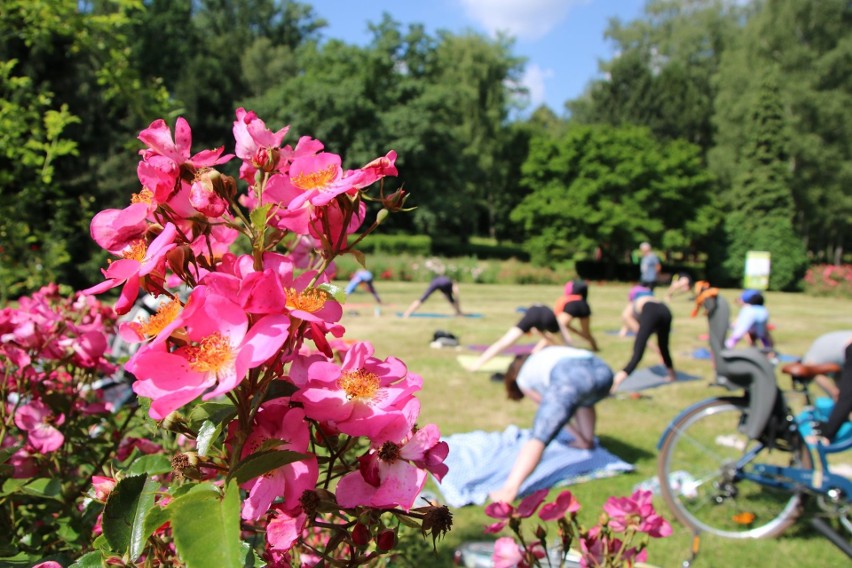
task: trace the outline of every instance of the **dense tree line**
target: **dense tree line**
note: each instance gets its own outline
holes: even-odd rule
[[[324,36],[325,23],[307,2],[271,0],[1,0],[0,39],[0,294],[13,297],[49,280],[88,286],[105,260],[91,248],[86,227],[94,210],[121,205],[138,184],[135,174],[136,133],[156,118],[186,117],[193,129],[193,148],[217,147],[228,140],[236,106],[252,108],[274,128],[290,124],[289,143],[306,133],[323,141],[352,167],[395,148],[402,182],[418,208],[410,215],[392,217],[386,230],[403,233],[428,232],[438,240],[462,242],[474,235],[525,243],[536,260],[552,262],[602,249],[605,259],[619,260],[643,238],[672,253],[707,254],[709,272],[720,281],[734,282],[741,275],[744,250],[769,249],[778,268],[772,287],[794,288],[809,256],[838,263],[850,244],[852,156],[852,9],[845,0],[768,0],[743,3],[720,0],[648,0],[644,15],[633,22],[612,21],[606,33],[620,55],[602,64],[606,77],[591,82],[581,98],[566,103],[562,117],[545,108],[524,110],[526,95],[520,81],[526,61],[514,54],[512,38],[427,31],[420,25],[403,26],[388,15],[371,25],[372,41],[361,47]]]

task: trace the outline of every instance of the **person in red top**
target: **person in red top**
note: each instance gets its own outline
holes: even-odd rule
[[[592,311],[587,301],[588,285],[582,280],[572,280],[566,283],[563,295],[555,303],[554,312],[558,320],[568,331],[576,334],[587,341],[593,351],[598,351],[598,345],[591,331],[590,319]],[[580,324],[578,329],[573,323],[575,319]]]

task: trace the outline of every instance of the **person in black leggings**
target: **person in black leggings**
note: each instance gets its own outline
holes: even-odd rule
[[[822,442],[826,444],[835,436],[844,423],[850,419],[850,413],[852,413],[852,343],[848,343],[845,349],[845,356],[838,384],[838,397],[827,422],[816,424],[813,429],[813,434],[817,439],[822,438]]]
[[[572,341],[567,330],[558,320],[552,309],[542,304],[534,304],[527,309],[519,322],[512,327],[499,339],[487,348],[476,361],[466,368],[470,371],[476,371],[489,360],[514,343],[523,335],[535,329],[540,335],[540,339],[532,351],[536,352],[546,346],[559,344],[556,333],[561,337],[565,344],[570,345]]]
[[[646,288],[636,287],[631,290],[629,297],[630,301],[622,314],[625,326],[636,334],[634,342],[632,357],[625,367],[616,374],[613,381],[612,392],[633,372],[643,356],[649,339],[652,334],[657,334],[657,348],[667,370],[669,382],[676,380],[676,375],[669,349],[669,339],[671,330],[672,314],[666,305],[653,297],[652,292]]]
[[[457,316],[465,316],[460,307],[459,286],[447,276],[440,275],[432,279],[427,289],[419,299],[415,300],[411,304],[402,315],[403,318],[407,318],[415,311],[436,291],[441,291],[448,300]]]

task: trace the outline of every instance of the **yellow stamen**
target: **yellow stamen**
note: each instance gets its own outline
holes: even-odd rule
[[[153,201],[154,195],[152,191],[146,187],[142,187],[144,188],[138,193],[134,193],[131,198],[131,204],[142,203],[150,204],[154,202]]]
[[[300,292],[292,288],[286,290],[288,309],[293,310],[297,309],[311,313],[315,313],[321,309],[329,298],[329,294],[323,290],[315,288],[306,289]]]
[[[143,261],[147,252],[147,243],[143,240],[137,240],[130,244],[128,248],[122,253],[122,257],[125,259],[135,260],[139,262]]]
[[[351,400],[355,399],[363,401],[369,401],[375,398],[380,388],[381,383],[379,377],[375,374],[363,369],[352,371],[344,371],[338,382],[340,386],[346,393],[347,399]]]
[[[319,189],[324,189],[336,176],[338,167],[334,164],[331,165],[313,172],[303,172],[291,178],[291,182],[297,187],[302,190]]]
[[[188,348],[188,356],[191,368],[198,372],[215,373],[232,364],[234,357],[232,349],[227,337],[218,332],[206,337],[197,345]]]
[[[146,322],[141,322],[138,330],[143,336],[150,337],[158,335],[164,328],[175,320],[182,310],[182,306],[180,302],[174,299],[172,299],[158,306],[156,313],[151,316]]]

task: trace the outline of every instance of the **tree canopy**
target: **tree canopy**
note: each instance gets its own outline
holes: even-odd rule
[[[460,244],[477,235],[525,244],[539,262],[559,262],[601,246],[612,261],[648,238],[669,253],[709,253],[708,271],[736,281],[742,248],[758,245],[734,240],[732,207],[755,203],[755,191],[785,196],[752,214],[783,221],[784,240],[822,261],[841,262],[850,245],[852,161],[852,7],[844,0],[765,0],[746,4],[721,0],[648,0],[643,14],[631,22],[612,21],[606,33],[619,55],[600,63],[604,77],[590,82],[584,96],[566,103],[567,115],[525,107],[524,66],[511,37],[440,31],[430,34],[419,23],[403,26],[389,14],[371,25],[372,39],[365,46],[353,45],[325,36],[325,24],[309,3],[284,0],[7,0],[0,14],[0,197],[0,235],[3,241],[0,288],[5,296],[22,293],[48,280],[87,286],[103,260],[88,242],[86,225],[93,209],[116,205],[139,185],[134,166],[137,133],[155,119],[185,117],[192,127],[195,148],[217,147],[229,140],[235,107],[254,109],[271,127],[291,125],[290,144],[303,134],[319,138],[351,168],[393,149],[399,153],[400,182],[411,195],[412,214],[388,219],[387,232],[427,234]],[[775,97],[784,141],[770,166],[755,155],[754,112],[767,101],[763,70],[776,72]],[[793,287],[801,262],[796,260],[783,278],[772,286]]]

